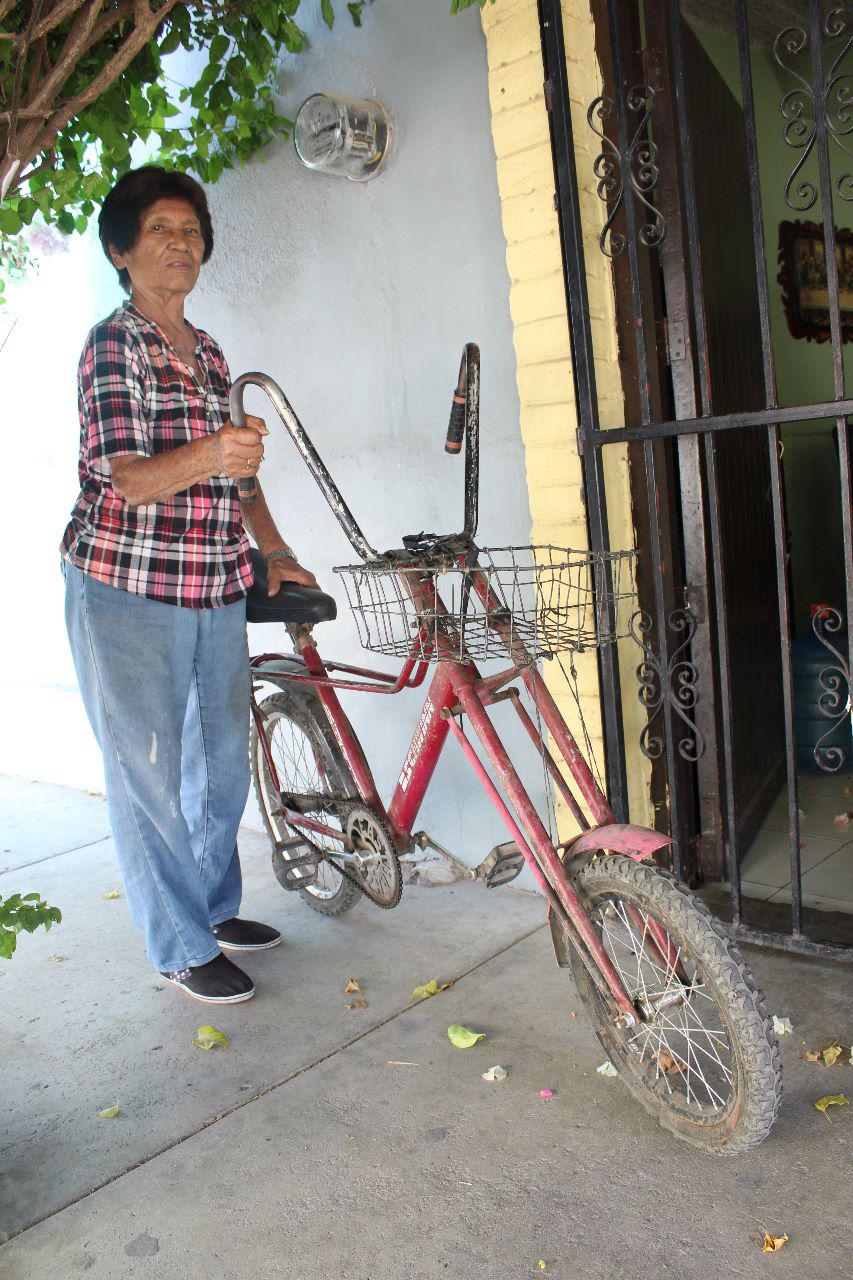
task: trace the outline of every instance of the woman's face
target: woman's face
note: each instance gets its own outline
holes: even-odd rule
[[[157,201],[147,209],[140,219],[138,235],[133,246],[123,254],[111,249],[111,256],[116,267],[128,269],[135,294],[187,295],[193,289],[199,274],[205,247],[200,222],[192,206],[182,198],[166,197]]]

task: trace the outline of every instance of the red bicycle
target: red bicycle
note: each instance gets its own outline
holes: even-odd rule
[[[447,855],[425,832],[414,832],[416,817],[448,736],[456,739],[510,833],[472,874],[490,888],[510,882],[526,863],[546,900],[557,963],[569,967],[598,1038],[633,1097],[675,1135],[716,1154],[747,1151],[768,1136],[782,1099],[779,1052],[763,997],[735,945],[702,903],[653,860],[672,842],[664,834],[619,822],[540,674],[539,660],[613,642],[624,634],[633,596],[632,553],[596,554],[549,547],[478,548],[476,542],[479,458],[479,350],[471,343],[464,351],[446,442],[447,451],[458,454],[465,439],[465,526],[458,536],[405,536],[402,548],[378,555],[369,545],[284,394],[268,376],[249,372],[235,381],[230,406],[235,424],[243,422],[243,389],[251,383],[265,390],[361,560],[338,569],[365,648],[402,659],[398,676],[320,657],[311,628],[337,616],[333,597],[288,583],[268,598],[263,561],[256,555],[256,584],[247,603],[249,620],[285,622],[295,651],[253,656],[251,763],[259,803],[273,846],[272,859],[277,881],[326,916],[337,916],[365,897],[379,907],[394,908],[403,892],[400,856],[429,846]],[[368,759],[338,698],[340,689],[387,697],[422,685],[431,666],[435,670],[392,796],[386,807],[376,789]],[[540,817],[487,711],[499,701],[511,704],[540,757],[544,772],[577,822],[581,835],[560,842],[550,817]],[[477,663],[498,658],[500,668],[484,676]],[[278,691],[257,701],[265,685]]]

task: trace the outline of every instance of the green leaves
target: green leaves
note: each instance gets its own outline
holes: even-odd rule
[[[53,146],[33,159],[0,207],[0,305],[5,282],[27,267],[26,228],[36,218],[68,234],[85,230],[99,202],[131,164],[130,143],[135,139],[155,145],[152,162],[192,174],[207,184],[216,181],[224,171],[246,163],[271,143],[289,136],[293,123],[280,113],[277,105],[281,53],[302,51],[308,42],[298,20],[303,0],[260,0],[237,4],[216,0],[184,0],[171,10],[133,61],[93,102],[81,107],[57,135]],[[138,18],[132,12],[106,36],[83,54],[61,88],[61,101],[73,103],[107,66],[135,30]],[[58,25],[25,59],[23,89],[27,91],[56,63],[68,35],[67,25]],[[10,41],[0,41],[0,103],[10,103],[18,61]],[[195,81],[181,83],[185,62],[178,73],[168,57],[180,50],[207,52]],[[4,31],[20,31],[30,13],[29,0],[16,0],[3,22]],[[354,24],[360,27],[365,0],[354,0],[346,6]],[[335,16],[332,0],[321,0],[322,21],[331,29]],[[0,124],[0,164],[5,145]]]
[[[454,1046],[461,1049],[467,1049],[474,1046],[478,1041],[484,1038],[484,1033],[478,1033],[470,1029],[457,1024],[453,1024],[447,1028],[448,1037]]]
[[[23,931],[31,934],[41,927],[48,931],[54,923],[60,923],[62,918],[61,911],[57,908],[48,906],[37,892],[22,894],[14,894],[5,899],[0,898],[0,958],[10,959],[16,950],[18,934]]]
[[[193,1044],[204,1050],[211,1050],[217,1046],[227,1049],[228,1045],[227,1037],[220,1031],[211,1026],[202,1026],[197,1029],[197,1038],[193,1038]]]
[[[120,1113],[120,1103],[118,1102],[109,1107],[98,1111],[97,1115],[102,1118],[115,1118]]]

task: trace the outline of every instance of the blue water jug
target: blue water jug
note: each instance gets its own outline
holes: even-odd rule
[[[815,758],[815,749],[820,742],[820,757],[824,764],[836,765],[836,748],[843,752],[844,759],[839,766],[841,771],[853,770],[853,736],[849,711],[838,720],[837,727],[823,739],[847,705],[848,689],[846,677],[837,659],[812,631],[792,642],[793,694],[793,713],[798,772],[824,773]],[[827,640],[847,659],[847,631],[825,632]],[[824,686],[832,679],[837,682],[838,694],[832,697]],[[832,714],[826,715],[821,710],[820,698]],[[823,673],[824,685],[820,682]]]

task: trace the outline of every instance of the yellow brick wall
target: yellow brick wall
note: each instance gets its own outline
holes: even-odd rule
[[[498,0],[481,11],[487,46],[492,127],[510,281],[510,301],[532,523],[532,542],[587,547],[586,516],[582,498],[582,470],[576,442],[577,419],[557,215],[553,203],[555,185],[545,98],[537,0]],[[586,106],[601,89],[589,0],[562,0],[576,150],[601,417],[604,427],[621,421],[623,398],[618,361],[611,268],[597,246],[605,210],[596,195],[592,167],[596,150],[586,119]],[[636,745],[645,718],[636,696],[635,668],[640,653],[630,640],[619,646],[631,814],[633,821],[651,822],[648,764]],[[633,547],[627,456],[623,446],[604,450],[612,548]],[[599,770],[603,776],[603,752],[596,654],[576,657],[580,698]],[[545,664],[546,679],[574,733],[582,742],[577,711],[558,667],[552,662]],[[572,817],[561,808],[558,815],[562,836],[572,833]]]

